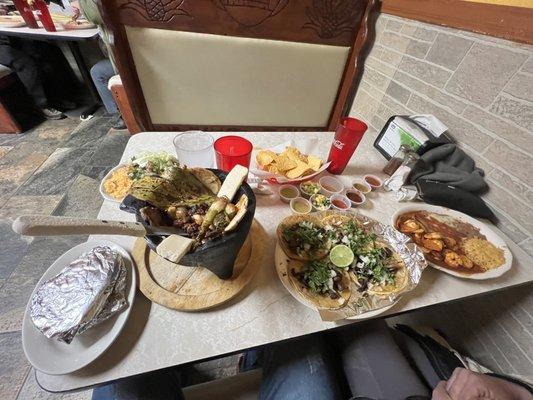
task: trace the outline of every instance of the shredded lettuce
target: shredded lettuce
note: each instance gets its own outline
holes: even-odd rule
[[[140,179],[148,173],[152,174],[161,175],[171,168],[179,167],[179,163],[176,157],[166,152],[162,151],[161,152],[145,153],[131,159],[132,170],[129,175],[131,179],[136,180]]]

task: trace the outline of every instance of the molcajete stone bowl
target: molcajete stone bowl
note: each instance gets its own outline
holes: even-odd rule
[[[256,201],[255,196],[251,188],[247,183],[243,183],[237,192],[233,200],[235,201],[239,199],[241,195],[246,194],[249,200],[247,210],[245,215],[235,230],[207,242],[196,248],[194,252],[190,252],[179,261],[179,265],[194,267],[202,266],[208,269],[221,279],[228,279],[232,276],[234,264],[238,254],[248,235],[254,216],[256,205]],[[141,217],[140,209],[151,204],[145,201],[139,200],[129,194],[121,203],[120,209],[135,214],[137,221],[146,226],[149,223]],[[156,248],[166,236],[160,235],[146,235],[145,239],[149,247],[156,252]],[[227,174],[221,170],[215,169],[210,169],[223,182]],[[181,232],[176,228],[176,235]]]

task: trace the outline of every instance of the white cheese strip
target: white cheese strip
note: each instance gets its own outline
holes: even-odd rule
[[[191,247],[194,242],[194,240],[182,236],[176,235],[171,235],[163,240],[156,248],[157,254],[166,259],[172,262],[177,263],[184,256],[188,253]]]
[[[246,178],[248,174],[248,168],[244,167],[240,165],[236,165],[228,174],[225,179],[217,195],[219,198],[224,196],[228,198],[230,202],[231,202],[236,193]]]

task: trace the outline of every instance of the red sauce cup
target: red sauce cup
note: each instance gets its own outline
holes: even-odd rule
[[[383,183],[383,182],[378,176],[370,174],[366,174],[368,175],[364,175],[364,181],[373,189],[371,190],[376,190],[382,187]]]
[[[356,189],[348,189],[346,192],[346,196],[351,202],[352,207],[356,207],[363,204],[366,200],[366,196],[360,191]]]
[[[217,168],[222,170],[228,172],[236,165],[240,165],[249,168],[251,155],[253,147],[252,143],[246,139],[239,136],[225,136],[218,139],[214,142],[215,155],[216,155]]]
[[[340,211],[346,211],[351,208],[351,200],[347,197],[343,195],[338,194],[334,194],[336,195],[331,196],[330,200],[332,208],[337,210]]]

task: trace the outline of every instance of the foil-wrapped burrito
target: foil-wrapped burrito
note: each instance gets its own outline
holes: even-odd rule
[[[128,305],[125,292],[127,272],[124,260],[119,253],[106,246],[97,246],[82,255],[63,269],[60,273],[42,284],[31,299],[30,316],[35,326],[48,338],[53,338],[68,344],[72,341],[75,335],[80,334],[122,310]]]

